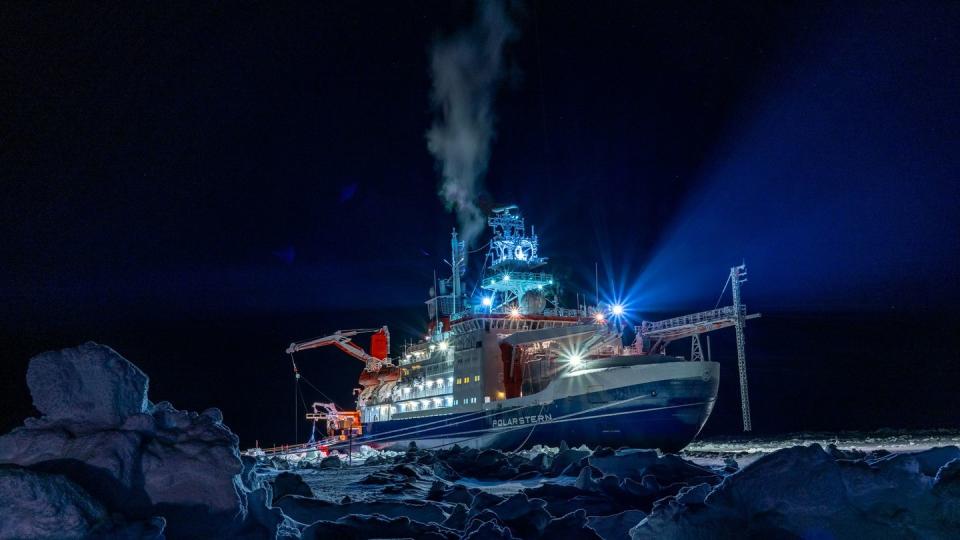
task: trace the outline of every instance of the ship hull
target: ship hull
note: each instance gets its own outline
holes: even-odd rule
[[[453,446],[515,450],[536,445],[558,446],[563,441],[570,445],[651,448],[677,452],[691,442],[700,431],[710,415],[716,399],[718,383],[718,364],[711,362],[677,362],[665,365],[624,367],[589,372],[557,382],[553,390],[530,396],[486,404],[479,410],[364,423],[365,435],[352,442],[382,449],[406,449],[412,441],[420,448],[436,448]]]

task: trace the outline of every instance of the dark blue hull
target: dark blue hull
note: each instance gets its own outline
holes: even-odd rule
[[[354,440],[352,444],[366,444],[376,448],[404,449],[413,441],[421,448],[434,448],[454,445],[509,450],[516,450],[538,444],[557,447],[564,440],[568,445],[655,448],[665,451],[677,451],[689,444],[700,431],[711,413],[716,398],[718,379],[691,378],[656,381],[558,399],[543,405],[510,406],[510,400],[495,404],[487,404],[486,410],[364,423],[364,436]]]

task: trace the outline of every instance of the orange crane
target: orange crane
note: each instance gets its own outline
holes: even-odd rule
[[[365,388],[372,387],[384,381],[390,381],[399,379],[399,370],[389,357],[389,330],[386,325],[378,329],[361,329],[339,330],[329,335],[304,341],[291,343],[285,351],[290,355],[297,384],[297,396],[299,396],[299,383],[301,376],[293,358],[294,353],[331,345],[365,363],[365,370],[361,373],[359,384]],[[314,403],[313,413],[307,413],[307,419],[314,421],[314,433],[317,420],[326,420],[328,435],[337,435],[341,438],[352,438],[352,434],[363,433],[358,411],[339,411],[333,403]],[[369,353],[351,340],[355,335],[372,333]]]
[[[388,357],[389,351],[389,331],[387,325],[377,329],[361,329],[339,330],[330,335],[299,342],[291,343],[286,351],[289,355],[302,351],[332,345],[349,355],[365,363],[365,369],[369,372],[378,372],[382,367],[394,365]],[[362,347],[352,342],[351,338],[357,335],[371,333],[371,352],[367,353]]]

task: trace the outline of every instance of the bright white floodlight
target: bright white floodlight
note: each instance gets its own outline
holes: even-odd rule
[[[488,297],[484,297],[481,302],[484,307],[488,307],[492,306],[492,298]]]
[[[616,316],[622,316],[624,313],[624,307],[620,304],[614,304],[611,309],[612,314]]]
[[[568,359],[569,364],[573,367],[579,367],[583,362],[583,357],[579,354],[571,354]]]

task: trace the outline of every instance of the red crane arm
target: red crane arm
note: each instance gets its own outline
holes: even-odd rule
[[[339,330],[330,335],[290,344],[286,351],[289,354],[311,349],[332,345],[349,355],[365,363],[367,370],[374,371],[380,368],[384,361],[368,353],[360,346],[352,342],[350,338],[359,334],[381,332],[388,333],[386,326],[378,329],[363,329]]]

